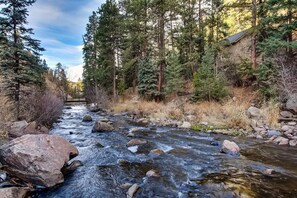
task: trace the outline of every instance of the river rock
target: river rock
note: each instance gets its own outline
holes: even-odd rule
[[[113,126],[105,122],[97,121],[94,126],[92,132],[103,132],[112,131],[114,130]]]
[[[0,149],[0,160],[3,165],[7,165],[3,169],[8,172],[10,175],[14,175],[23,180],[34,184],[47,187],[51,187],[61,183],[65,180],[61,171],[61,170],[68,161],[78,155],[78,151],[75,147],[62,137],[49,135],[25,135],[15,139],[4,145]]]
[[[289,118],[293,117],[293,114],[291,112],[287,111],[283,111],[279,113],[281,114],[280,115],[284,118]]]
[[[146,142],[148,141],[137,139],[133,139],[131,140],[127,143],[127,147],[130,147],[140,145],[148,143]]]
[[[22,135],[31,134],[48,134],[49,131],[45,126],[39,125],[34,121],[30,123],[28,123],[25,121],[20,121],[18,122],[14,122],[10,128],[8,133],[9,137],[14,138],[21,137]]]
[[[151,150],[150,153],[150,154],[157,155],[163,155],[164,153],[164,151],[160,149],[153,149],[155,150]]]
[[[9,188],[0,188],[0,192],[1,198],[25,198],[29,196],[30,190],[29,188],[25,187],[11,187]]]
[[[288,130],[292,129],[292,127],[287,125],[283,125],[285,126],[282,126],[281,130],[285,132],[286,131],[290,131]]]
[[[122,189],[128,189],[134,184],[130,183],[125,183],[120,186]]]
[[[290,110],[291,111],[295,111],[293,112],[297,113],[297,94],[295,94],[291,95],[291,96],[286,103],[286,109]]]
[[[132,133],[139,132],[141,130],[138,128],[132,128],[128,131]]]
[[[238,145],[234,142],[232,142],[228,140],[224,140],[221,151],[223,153],[235,155],[238,155],[240,151],[240,149]]]
[[[266,171],[265,169],[263,173],[266,175],[271,175],[276,171],[273,169],[266,169]]]
[[[87,114],[87,115],[84,116],[82,120],[84,122],[92,122],[93,118],[92,120],[92,116]]]
[[[260,117],[260,109],[252,106],[252,107],[249,108],[246,113],[247,113],[247,115],[251,118],[256,118]]]
[[[279,136],[281,136],[281,133],[279,131],[273,130],[268,130],[267,133],[268,137]]]
[[[297,146],[297,140],[290,140],[289,143],[290,146]]]
[[[138,184],[135,184],[131,186],[126,194],[127,196],[127,198],[133,198],[135,194],[138,190],[140,188]]]
[[[24,119],[23,121],[13,122],[11,126],[9,127],[8,134],[11,137],[15,137],[13,138],[19,137],[23,134],[23,130],[28,126],[28,124]]]
[[[183,122],[183,123],[180,127],[180,128],[189,129],[190,129],[192,125],[191,124],[190,122]]]
[[[287,138],[281,137],[277,137],[277,138],[273,140],[273,143],[280,145],[288,145],[289,141]]]
[[[288,122],[287,124],[290,126],[296,126],[297,123],[295,122]]]
[[[160,177],[160,176],[155,170],[151,170],[147,172],[146,175],[148,177]]]

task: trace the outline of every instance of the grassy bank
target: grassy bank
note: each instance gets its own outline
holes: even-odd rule
[[[190,122],[193,129],[242,129],[246,131],[250,131],[252,130],[251,126],[255,121],[249,118],[246,113],[247,109],[257,100],[257,93],[249,91],[251,90],[237,88],[232,90],[232,98],[230,97],[222,102],[204,102],[196,103],[184,102],[176,103],[183,99],[176,98],[166,103],[162,103],[150,102],[139,99],[136,96],[128,98],[122,99],[113,106],[112,110],[117,113],[122,112],[135,112],[150,119],[167,119]],[[278,118],[279,120],[279,105],[275,103],[265,103],[261,104],[260,119],[255,120],[271,128],[279,128]]]

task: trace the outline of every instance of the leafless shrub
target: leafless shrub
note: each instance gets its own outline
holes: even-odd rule
[[[296,58],[289,58],[288,56],[282,55],[278,55],[274,60],[275,64],[278,66],[279,76],[278,84],[280,93],[280,97],[282,101],[286,101],[292,95],[297,93],[297,69],[296,64],[297,66],[297,62]]]
[[[47,126],[51,126],[58,117],[62,114],[63,106],[63,99],[58,97],[54,94],[49,91],[46,91],[42,92],[36,92],[24,98],[24,102],[22,106],[22,116],[28,121],[36,121],[41,124]]]
[[[109,107],[110,103],[110,99],[106,91],[102,88],[98,87],[96,91],[96,88],[94,87],[90,88],[86,88],[85,92],[85,96],[88,103],[90,103],[94,104],[98,107],[100,108],[107,109]]]

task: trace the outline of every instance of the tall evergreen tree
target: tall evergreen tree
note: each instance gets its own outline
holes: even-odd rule
[[[0,40],[2,45],[0,53],[1,55],[1,59],[0,66],[1,72],[4,76],[8,93],[14,100],[16,105],[16,118],[18,119],[20,115],[21,86],[32,84],[42,84],[43,80],[42,81],[43,68],[39,57],[40,53],[43,49],[40,46],[40,41],[36,40],[31,37],[34,31],[30,28],[27,28],[27,20],[28,12],[27,7],[32,5],[36,0],[0,0],[0,4],[4,6],[1,10],[0,19]]]

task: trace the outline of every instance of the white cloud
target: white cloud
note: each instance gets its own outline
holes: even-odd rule
[[[77,79],[82,79],[83,69],[83,65],[79,65],[77,66],[71,67],[67,69],[67,78],[71,81],[76,82],[79,80]]]

